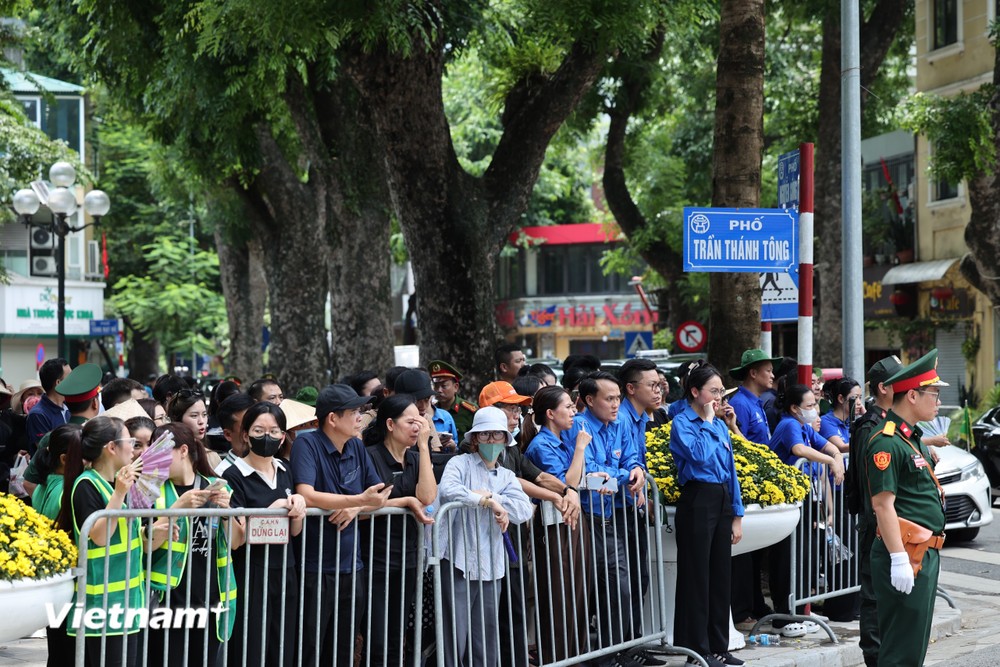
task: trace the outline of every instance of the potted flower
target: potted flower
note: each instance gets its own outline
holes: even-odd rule
[[[57,614],[62,605],[71,601],[74,589],[73,569],[77,556],[77,549],[65,532],[55,527],[52,522],[12,495],[0,493],[0,609],[17,611],[8,615],[0,626],[0,641],[8,641],[26,636],[48,624],[48,606]]]

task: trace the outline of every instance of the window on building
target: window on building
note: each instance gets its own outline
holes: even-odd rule
[[[495,284],[496,297],[503,300],[523,297],[525,293],[525,272],[524,251],[520,249],[508,255],[504,254],[499,257],[497,264],[497,279]]]
[[[65,141],[73,150],[82,153],[82,140],[80,132],[80,98],[57,98],[53,105],[46,104],[44,122],[42,127],[46,134],[51,138]]]
[[[605,276],[600,261],[609,246],[605,244],[581,244],[577,245],[566,245],[542,246],[539,251],[538,266],[539,278],[538,293],[544,295],[617,293],[628,289],[628,278],[617,274]],[[639,267],[634,273],[641,273],[643,268]]]
[[[957,198],[959,195],[959,188],[958,184],[954,184],[944,179],[939,179],[934,182],[934,190],[933,197],[934,201],[939,201]]]
[[[29,121],[37,127],[40,127],[40,100],[36,98],[29,99],[22,99],[20,100],[23,106],[24,112]]]
[[[958,42],[959,12],[959,0],[932,0],[933,10],[933,49],[939,49]]]

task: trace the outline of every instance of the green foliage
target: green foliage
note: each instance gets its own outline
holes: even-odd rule
[[[948,98],[922,93],[914,94],[903,108],[903,124],[906,129],[925,135],[931,144],[930,167],[931,173],[938,178],[954,183],[983,174],[992,174],[996,160],[994,133],[991,123],[991,103],[995,90],[993,85],[985,85],[978,90]]]
[[[114,309],[129,319],[134,327],[159,340],[166,351],[195,349],[201,354],[218,354],[218,347],[215,341],[226,318],[224,299],[211,285],[218,279],[219,267],[218,257],[214,252],[199,250],[191,256],[189,246],[174,239],[165,237],[141,248],[150,267],[147,275],[128,275],[116,281],[111,302]]]
[[[668,329],[664,328],[657,331],[653,334],[653,349],[660,350],[668,350],[672,347],[674,339],[674,334]]]

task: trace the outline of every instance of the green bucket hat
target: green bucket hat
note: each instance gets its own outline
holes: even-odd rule
[[[309,386],[304,386],[295,395],[294,400],[315,408],[316,406],[318,395],[318,391],[315,387]]]
[[[730,369],[730,375],[737,380],[744,380],[750,367],[761,362],[770,361],[773,366],[774,373],[777,374],[782,366],[783,358],[770,358],[762,349],[751,349],[746,351],[742,354],[741,361],[741,365],[736,368]]]

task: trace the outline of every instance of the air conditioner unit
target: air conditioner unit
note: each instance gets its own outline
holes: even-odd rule
[[[31,276],[55,276],[57,273],[57,267],[56,258],[51,256],[37,256],[32,257],[31,272]]]
[[[55,247],[55,235],[49,230],[42,228],[33,228],[31,232],[31,239],[30,243],[32,251],[39,250],[53,250]]]

